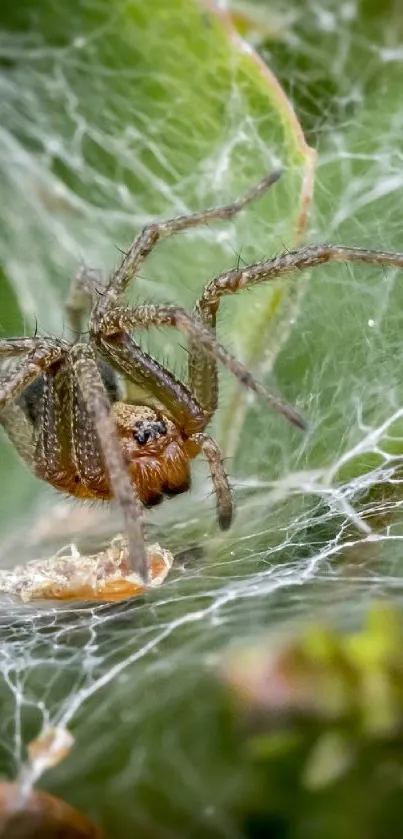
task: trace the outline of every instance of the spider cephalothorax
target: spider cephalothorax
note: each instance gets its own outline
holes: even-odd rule
[[[141,306],[131,309],[120,305],[124,293],[143,262],[161,238],[198,225],[232,217],[274,183],[281,173],[273,172],[231,205],[148,225],[135,240],[108,282],[100,288],[100,278],[95,272],[81,271],[73,283],[67,309],[76,340],[71,344],[55,338],[12,338],[0,340],[0,357],[14,359],[0,379],[0,420],[17,450],[37,475],[59,489],[82,498],[117,499],[124,514],[132,569],[147,580],[146,554],[141,508],[161,502],[162,498],[188,490],[190,483],[190,461],[202,452],[208,460],[216,496],[218,519],[222,529],[229,527],[232,519],[232,497],[220,450],[205,430],[217,408],[218,396],[217,362],[224,364],[243,385],[251,389],[298,427],[305,428],[301,416],[278,395],[264,387],[215,338],[216,318],[221,298],[248,287],[331,262],[359,261],[403,268],[403,255],[335,245],[310,246],[247,266],[235,268],[216,277],[207,284],[191,316],[178,306]],[[141,349],[130,333],[153,326],[176,327],[187,337],[189,346],[189,369],[187,386],[174,377],[169,371]],[[161,405],[161,411],[122,400],[117,373],[149,394],[151,403]],[[82,317],[88,301],[92,303],[87,342],[81,341]]]
[[[145,506],[152,506],[161,502],[165,496],[171,496],[187,491],[190,487],[191,478],[189,461],[200,453],[201,445],[186,438],[175,424],[168,417],[158,414],[146,407],[129,405],[118,401],[113,407],[113,412],[124,458],[127,464],[133,484],[136,488],[140,499]]]

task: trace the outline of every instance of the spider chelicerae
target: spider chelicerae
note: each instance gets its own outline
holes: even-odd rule
[[[403,268],[403,253],[392,253],[335,245],[309,245],[254,264],[229,270],[208,282],[191,315],[176,305],[142,305],[130,309],[121,304],[124,293],[159,240],[191,227],[232,218],[276,182],[281,173],[277,170],[261,180],[241,198],[228,205],[147,225],[134,241],[108,282],[100,288],[98,274],[83,269],[74,279],[66,308],[75,337],[71,343],[52,337],[0,338],[0,358],[12,357],[16,359],[0,380],[0,421],[18,452],[37,475],[58,489],[83,499],[116,499],[124,515],[131,569],[147,581],[147,560],[142,508],[159,503],[163,498],[187,491],[190,485],[190,460],[203,453],[208,461],[216,496],[218,523],[223,530],[231,525],[233,509],[231,492],[220,449],[205,431],[218,406],[218,362],[222,363],[245,386],[263,398],[288,420],[304,430],[304,420],[282,397],[255,380],[251,373],[215,339],[216,315],[222,296],[329,262],[359,261]],[[130,333],[151,327],[176,327],[187,337],[189,348],[188,384],[181,383],[173,374],[140,348]],[[135,404],[121,399],[117,373],[147,392],[154,406]],[[83,319],[88,303],[92,304],[87,341],[81,340]]]

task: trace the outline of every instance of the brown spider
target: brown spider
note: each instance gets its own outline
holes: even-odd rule
[[[147,567],[142,507],[157,504],[165,497],[186,491],[190,485],[190,460],[203,452],[208,461],[216,494],[219,526],[227,530],[232,520],[232,497],[219,446],[204,432],[217,408],[218,394],[217,361],[226,366],[242,384],[264,398],[276,410],[301,429],[306,428],[302,417],[280,397],[259,383],[215,338],[216,317],[221,297],[241,289],[330,262],[358,261],[403,267],[403,255],[334,245],[313,245],[219,275],[207,284],[191,316],[178,306],[149,305],[127,308],[118,304],[141,265],[160,239],[191,227],[234,216],[263,193],[279,178],[280,172],[272,172],[233,204],[147,225],[138,236],[101,292],[96,288],[97,274],[83,270],[74,280],[66,309],[77,338],[72,344],[60,339],[37,337],[0,339],[0,357],[18,357],[0,381],[0,420],[18,452],[37,475],[58,489],[84,499],[116,499],[124,515],[132,570],[147,581]],[[189,381],[186,387],[134,342],[129,332],[150,327],[174,326],[185,334],[189,343]],[[116,371],[151,395],[153,407],[121,401]],[[88,300],[92,303],[87,343],[80,340],[82,319]]]

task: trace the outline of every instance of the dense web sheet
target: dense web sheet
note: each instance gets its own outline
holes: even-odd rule
[[[180,836],[174,813],[184,813],[194,832],[210,826],[221,836],[239,836],[227,812],[232,793],[225,785],[225,760],[215,752],[208,720],[214,703],[205,684],[224,647],[234,639],[325,612],[346,626],[374,596],[400,593],[403,420],[401,372],[402,277],[392,270],[338,266],[323,268],[286,286],[286,294],[264,288],[223,304],[219,337],[260,376],[276,383],[307,417],[310,429],[304,438],[252,399],[239,414],[233,409],[240,397],[225,374],[215,430],[228,454],[238,511],[234,528],[223,537],[214,524],[214,502],[203,465],[196,469],[193,495],[170,502],[150,517],[149,536],[174,553],[176,563],[164,585],[143,598],[123,604],[21,604],[5,597],[1,602],[1,661],[0,774],[32,783],[48,768],[42,754],[30,760],[26,746],[46,730],[74,736],[69,757],[45,777],[51,789],[104,821],[117,837],[136,827],[164,837],[168,822]],[[236,222],[190,233],[160,247],[138,280],[132,299],[192,303],[204,281],[240,260],[252,261],[294,246],[299,238],[402,251],[402,166],[401,55],[393,39],[394,21],[377,21],[357,3],[309,2],[267,13],[266,4],[235,4],[243,27],[253,35],[255,21],[264,19],[268,34],[261,51],[290,96],[310,144],[318,149],[314,207],[307,233],[300,222],[308,203],[312,159],[259,67],[242,68],[249,49],[239,44],[228,53],[223,30],[216,32],[208,8],[177,1],[170,24],[163,17],[163,0],[149,19],[142,3],[97,3],[93,13],[45,3],[37,22],[29,28],[10,12],[0,43],[0,177],[2,197],[0,244],[1,281],[19,303],[23,323],[10,303],[0,322],[5,334],[40,332],[65,330],[61,305],[78,262],[109,271],[139,228],[156,215],[165,217],[228,200],[280,162],[287,168],[283,183]],[[2,568],[73,548],[85,554],[106,546],[121,524],[104,508],[78,508],[31,479],[4,443],[1,472],[9,484],[0,504]],[[182,372],[187,358],[171,334],[148,335],[143,343]],[[170,801],[161,826],[153,809],[154,795]],[[192,61],[187,66],[183,51],[186,38],[194,45]]]

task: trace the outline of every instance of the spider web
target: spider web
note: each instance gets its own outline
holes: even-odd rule
[[[231,433],[231,411],[239,398],[227,374],[221,377],[221,403],[214,429],[227,450],[237,505],[237,520],[229,534],[218,535],[205,468],[196,464],[194,493],[166,504],[149,518],[150,537],[174,552],[175,568],[163,587],[144,598],[119,605],[24,605],[2,600],[0,772],[4,777],[34,780],[44,768],[27,760],[27,744],[45,730],[71,731],[76,742],[69,756],[40,783],[102,821],[114,836],[207,835],[240,836],[230,814],[234,799],[224,752],[216,745],[216,700],[209,673],[233,638],[252,637],[269,627],[324,614],[344,626],[354,621],[374,596],[400,596],[403,425],[401,316],[403,291],[397,271],[339,265],[314,271],[307,286],[291,284],[277,320],[271,321],[275,307],[271,290],[259,289],[222,306],[219,337],[259,373],[275,383],[310,421],[304,438],[254,400],[237,417],[237,434]],[[293,162],[292,134],[281,106],[269,108],[260,70],[240,73],[238,48],[228,52],[223,31],[217,36],[208,7],[177,0],[167,20],[162,0],[149,14],[142,2],[67,4],[42,1],[35,11],[4,10],[0,50],[1,295],[0,326],[4,335],[39,332],[67,334],[61,305],[79,261],[110,271],[137,230],[156,215],[166,217],[230,199],[275,165]],[[314,205],[305,239],[402,250],[401,214],[403,133],[401,52],[398,13],[378,19],[370,3],[308,0],[276,6],[269,15],[266,3],[234,4],[240,28],[254,39],[294,105],[308,141],[318,151]],[[165,243],[144,267],[132,299],[179,302],[189,308],[205,281],[239,260],[252,261],[294,246],[305,161],[297,159],[297,175],[288,172],[274,192],[232,224],[212,226]],[[31,478],[7,444],[1,442],[1,563],[4,568],[75,545],[84,553],[103,547],[121,526],[115,511],[77,506]],[[144,344],[183,373],[186,361],[179,337],[166,332],[144,337]],[[258,359],[255,338],[264,325],[273,326]],[[154,800],[165,802],[158,815]]]

